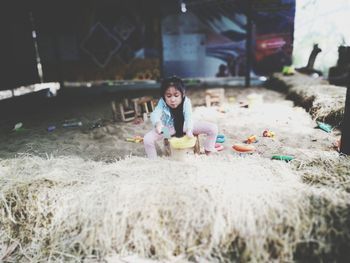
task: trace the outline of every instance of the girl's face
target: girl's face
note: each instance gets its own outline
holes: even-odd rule
[[[181,103],[182,101],[182,93],[173,86],[171,86],[165,91],[164,98],[165,96],[165,101],[168,106],[173,109],[177,108]]]

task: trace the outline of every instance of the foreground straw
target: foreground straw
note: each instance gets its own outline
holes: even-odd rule
[[[336,261],[350,254],[349,209],[350,205],[349,160],[333,156],[305,163],[273,161],[257,157],[240,158],[236,157],[196,157],[192,157],[184,163],[162,159],[151,162],[145,159],[132,157],[118,162],[108,164],[100,162],[84,161],[78,158],[57,158],[45,159],[30,156],[0,161],[0,255],[16,262],[80,262],[88,259],[103,260],[112,255],[123,257],[132,254],[169,262],[184,262],[188,261],[203,262],[281,262],[292,261],[309,262],[314,258]],[[10,244],[17,244],[13,250],[9,251]]]

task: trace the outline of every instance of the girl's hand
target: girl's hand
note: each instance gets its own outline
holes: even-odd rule
[[[156,124],[155,128],[157,133],[160,134],[162,133],[162,130],[163,126],[161,122],[160,122],[156,123]]]
[[[186,132],[186,136],[190,138],[194,137],[192,130],[187,130]]]

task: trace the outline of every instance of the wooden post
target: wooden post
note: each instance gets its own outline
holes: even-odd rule
[[[350,153],[350,68],[348,68],[347,73],[347,88],[345,106],[345,110],[343,120],[341,126],[342,135],[341,136],[340,152],[344,154],[349,155]]]
[[[252,0],[247,0],[247,7],[246,14],[247,18],[246,45],[246,60],[245,79],[245,87],[249,87],[251,82],[250,71],[251,73],[252,59],[252,11],[253,5]]]
[[[34,47],[35,52],[37,69],[40,82],[41,83],[43,83],[44,82],[42,65],[40,56],[39,51],[38,45],[37,34],[36,28],[34,22],[34,18],[32,12],[29,12],[29,16],[31,24],[32,30],[32,36]]]
[[[157,12],[158,22],[157,26],[158,26],[159,33],[159,37],[158,41],[159,45],[159,69],[160,73],[159,80],[156,81],[160,81],[164,76],[164,56],[163,51],[164,53],[163,37],[162,20],[165,15],[163,14],[163,2],[159,1]],[[158,2],[157,0],[156,2]],[[162,4],[160,4],[161,2]]]
[[[119,110],[121,118],[122,121],[126,121],[124,109],[123,103],[119,103],[118,106],[119,106]]]
[[[139,98],[134,98],[136,99],[132,99],[133,104],[134,106],[133,105],[136,115],[136,116],[140,116],[141,114],[141,112],[139,110],[139,105],[138,101],[139,103]]]
[[[116,101],[111,101],[111,105],[113,118],[114,121],[117,121],[118,116],[117,109],[115,102]]]

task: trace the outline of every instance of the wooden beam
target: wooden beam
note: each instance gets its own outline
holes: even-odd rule
[[[349,155],[350,153],[350,67],[348,67],[347,74],[348,72],[347,81],[347,89],[345,105],[345,110],[343,120],[341,126],[342,135],[341,136],[340,152],[344,154]]]

